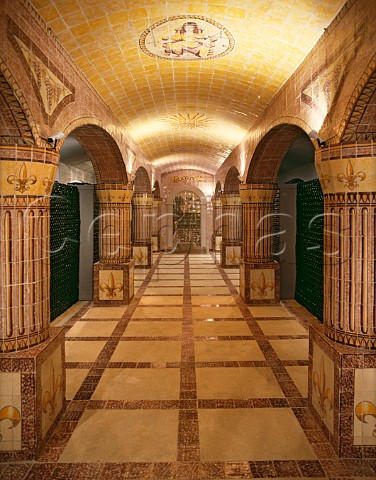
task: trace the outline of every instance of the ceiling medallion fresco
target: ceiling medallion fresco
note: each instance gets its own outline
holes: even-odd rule
[[[222,57],[231,52],[234,47],[234,39],[230,32],[223,26],[214,20],[201,15],[182,15],[171,17],[158,21],[145,30],[140,37],[139,42],[141,48],[144,53],[155,58],[162,58],[167,60],[190,61],[208,60]]]
[[[207,130],[209,126],[213,125],[213,120],[209,118],[203,113],[198,113],[190,115],[189,113],[183,114],[179,112],[178,114],[169,116],[162,119],[176,129],[189,129],[191,130],[196,129],[200,129]]]

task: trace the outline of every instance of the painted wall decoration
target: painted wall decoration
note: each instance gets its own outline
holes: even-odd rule
[[[147,265],[148,263],[148,247],[142,246],[134,246],[133,249],[133,257],[135,260],[135,265]]]
[[[241,254],[241,247],[239,246],[226,246],[226,264],[229,265],[238,265],[240,264]]]
[[[123,300],[123,287],[124,289],[122,270],[114,270],[110,271],[106,270],[99,270],[99,300]]]
[[[201,15],[181,15],[171,17],[158,21],[145,30],[141,35],[139,40],[139,44],[143,52],[148,55],[155,58],[161,58],[169,60],[192,61],[208,60],[226,56],[234,47],[234,39],[230,32],[223,26],[214,20]]]
[[[275,269],[255,269],[250,271],[250,298],[255,300],[270,299],[274,299],[275,291]]]
[[[199,129],[207,130],[215,121],[202,113],[189,114],[191,113],[180,113],[163,118],[163,121],[167,123],[171,126],[176,129],[186,129],[190,130]]]
[[[312,387],[312,404],[328,428],[333,434],[334,416],[334,365],[332,360],[314,343],[313,352]]]
[[[376,445],[376,369],[372,368],[367,369],[356,369],[355,372],[354,410],[354,445]]]
[[[62,359],[61,346],[55,350],[55,352],[42,364],[41,371],[42,397],[42,436],[44,437],[47,433],[50,427],[61,410],[63,405],[63,384]]]
[[[13,451],[21,449],[21,373],[17,372],[13,373],[3,372],[0,375],[0,451]]]

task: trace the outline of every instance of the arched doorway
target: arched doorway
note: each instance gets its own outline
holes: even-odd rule
[[[166,244],[165,251],[171,253],[176,253],[176,246],[174,243],[174,222],[175,218],[174,213],[175,198],[181,196],[184,198],[186,191],[189,198],[191,195],[194,200],[197,210],[198,203],[197,198],[200,202],[199,211],[195,212],[199,214],[199,227],[200,243],[197,245],[195,253],[199,252],[205,253],[210,247],[210,235],[208,239],[207,222],[207,199],[203,192],[197,187],[193,185],[182,185],[172,190],[169,194],[166,200],[165,214],[162,216],[161,227],[161,233],[166,237]],[[188,204],[192,200],[187,200]],[[196,242],[198,237],[196,235]]]
[[[175,196],[173,207],[173,226],[174,246],[176,246],[177,253],[190,252],[192,253],[201,252],[201,200],[197,194],[189,190],[184,190]]]

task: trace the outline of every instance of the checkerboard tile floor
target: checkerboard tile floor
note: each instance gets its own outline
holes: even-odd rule
[[[67,409],[37,462],[0,465],[0,477],[6,479],[69,479],[80,478],[103,479],[138,478],[218,479],[227,478],[376,478],[376,462],[339,460],[307,409],[308,325],[292,302],[271,306],[246,307],[238,295],[238,272],[222,270],[210,255],[156,255],[151,270],[135,270],[136,295],[129,306],[105,308],[86,304],[64,324],[66,340]]]

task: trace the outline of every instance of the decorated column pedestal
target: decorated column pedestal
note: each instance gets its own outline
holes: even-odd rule
[[[5,147],[0,147],[0,220],[1,224],[0,249],[0,309],[1,313],[0,334],[0,461],[34,460],[42,449],[65,406],[64,330],[50,328],[50,274],[49,261],[50,197],[59,158],[55,152],[35,147]]]
[[[220,198],[216,196],[212,199],[213,215],[213,228],[212,247],[213,252],[221,252],[222,244],[222,203]]]
[[[221,255],[221,266],[224,268],[238,268],[240,263],[241,256],[242,234],[242,209],[240,196],[235,194],[229,194],[221,193],[222,219],[222,232]]]
[[[152,247],[151,232],[152,218],[153,196],[152,194],[144,193],[135,193],[133,197],[132,206],[132,252],[136,268],[151,268],[152,262]]]
[[[248,304],[271,304],[278,303],[280,299],[280,286],[279,263],[273,260],[273,223],[274,201],[277,189],[276,184],[240,184],[240,195],[243,206],[243,237],[242,258],[240,264],[240,294],[244,302]]]
[[[152,252],[159,252],[161,247],[161,240],[160,236],[161,224],[161,209],[163,201],[161,198],[154,198],[152,205],[152,225],[151,229],[152,231],[151,238],[152,248]]]
[[[134,262],[131,258],[130,229],[130,214],[133,191],[130,186],[121,184],[98,184],[96,189],[99,205],[99,239],[100,261],[94,264],[94,303],[101,306],[129,304],[134,294]]]
[[[375,314],[375,273],[376,163],[373,144],[363,145],[341,145],[316,152],[316,164],[324,194],[325,211],[324,222],[324,325],[310,328],[309,379],[309,407],[339,456],[346,458],[376,458],[376,337]]]

